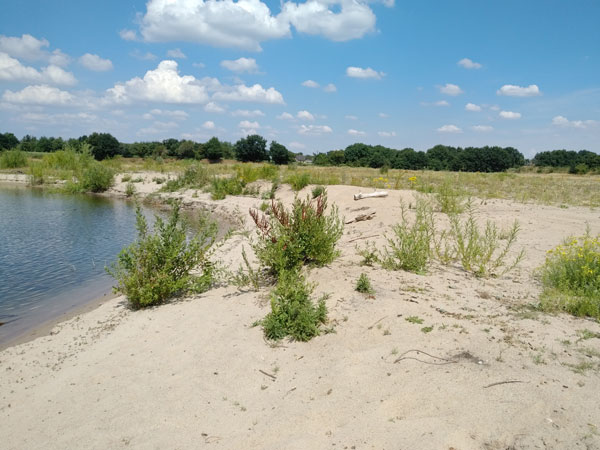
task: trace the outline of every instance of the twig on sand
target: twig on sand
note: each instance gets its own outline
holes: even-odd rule
[[[499,385],[505,384],[520,383],[525,383],[524,381],[518,380],[505,380],[507,381],[502,381],[493,383],[485,386],[483,387],[484,389]]]
[[[400,355],[394,362],[395,364],[401,361],[410,359],[427,364],[434,365],[444,365],[458,362],[455,360],[451,360],[429,354],[421,350],[413,349],[405,352]],[[430,357],[436,360],[439,360],[443,362],[431,362],[422,360],[412,356],[404,356],[411,352],[415,352],[419,355],[421,353]]]
[[[373,327],[383,320],[389,316],[385,316],[383,317],[370,326],[369,325],[368,330],[372,329]]]
[[[348,243],[354,242],[354,241],[362,239],[366,239],[370,238],[377,237],[380,235],[378,234],[375,235],[365,236],[358,237],[350,240],[349,239]]]
[[[259,373],[260,372],[265,375],[269,377],[273,380],[275,381],[277,378],[276,376],[265,371],[261,369],[259,369]]]

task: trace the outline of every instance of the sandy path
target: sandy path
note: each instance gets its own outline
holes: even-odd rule
[[[233,287],[218,288],[203,295],[150,310],[131,312],[120,297],[56,327],[51,335],[0,352],[0,432],[3,449],[117,448],[169,449],[221,448],[308,449],[413,449],[600,448],[600,409],[597,402],[600,385],[600,339],[579,340],[578,329],[600,333],[599,324],[589,320],[540,314],[525,307],[537,299],[540,287],[530,273],[543,261],[545,252],[570,234],[581,234],[587,221],[595,232],[600,231],[600,212],[582,208],[564,209],[493,200],[479,206],[480,215],[508,226],[517,217],[523,228],[517,245],[527,248],[527,256],[520,269],[500,279],[477,279],[457,268],[436,266],[425,276],[358,266],[354,238],[374,234],[380,247],[387,227],[398,220],[400,197],[410,201],[413,193],[406,191],[391,192],[387,199],[352,201],[353,186],[330,186],[329,196],[347,219],[364,212],[376,212],[375,220],[347,225],[340,246],[343,255],[330,266],[310,271],[310,279],[318,282],[317,293],[331,292],[328,305],[335,333],[323,335],[308,343],[284,342],[275,347],[264,342],[261,329],[250,325],[266,314],[265,292],[239,292]],[[229,198],[219,203],[187,191],[184,199],[227,215],[261,203],[257,198]],[[247,239],[238,235],[224,246],[219,257],[226,264],[237,268],[242,245],[248,248]],[[367,273],[376,291],[373,299],[352,290],[361,271]],[[568,366],[584,361],[596,366],[581,375]],[[278,194],[286,201],[293,199],[293,193],[285,186]],[[420,325],[405,320],[412,315],[424,320]]]

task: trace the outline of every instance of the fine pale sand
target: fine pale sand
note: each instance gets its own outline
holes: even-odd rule
[[[56,326],[48,336],[0,351],[0,446],[4,449],[121,449],[195,449],[200,448],[245,449],[600,449],[600,338],[582,339],[581,329],[600,334],[600,324],[590,320],[537,313],[526,306],[537,302],[541,287],[533,274],[549,250],[567,236],[583,234],[587,222],[595,233],[600,231],[600,212],[584,208],[558,208],[498,200],[478,201],[479,217],[507,227],[517,218],[522,226],[516,249],[526,248],[526,258],[518,269],[498,279],[478,279],[457,267],[434,266],[427,276],[360,266],[355,246],[372,240],[381,249],[390,226],[399,220],[401,199],[414,203],[413,191],[390,191],[389,197],[352,201],[358,187],[329,186],[329,199],[348,221],[360,214],[375,212],[375,219],[346,225],[339,246],[342,256],[329,266],[310,270],[309,279],[317,284],[315,295],[331,293],[327,303],[333,333],[321,335],[308,343],[282,341],[276,346],[264,340],[261,328],[251,326],[268,312],[268,292],[239,291],[233,286],[214,289],[202,295],[142,311],[129,311],[122,296]],[[185,204],[201,206],[228,217],[239,215],[242,228],[254,229],[246,211],[262,201],[253,197],[231,197],[216,203],[207,194],[188,191],[183,195]],[[242,247],[251,252],[246,235],[235,235],[219,250],[218,259],[234,270],[240,265]],[[368,275],[375,289],[374,299],[354,291],[355,283],[362,271]],[[288,204],[294,195],[286,185],[277,194]],[[151,192],[156,186],[136,183],[139,192]],[[411,315],[423,319],[422,325],[406,321]],[[593,368],[578,374],[583,362]],[[115,193],[125,191],[122,183],[115,186]]]

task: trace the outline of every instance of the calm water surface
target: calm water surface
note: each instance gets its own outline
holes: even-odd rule
[[[0,187],[0,324],[0,344],[21,334],[45,321],[53,319],[74,308],[109,293],[114,280],[103,269],[114,260],[122,247],[135,240],[135,207],[130,203],[119,200],[88,196],[64,195],[22,187]]]

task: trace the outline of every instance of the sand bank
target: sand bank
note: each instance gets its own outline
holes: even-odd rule
[[[586,208],[558,208],[494,200],[478,203],[480,217],[508,227],[516,217],[522,225],[516,250],[524,246],[528,254],[518,269],[499,279],[478,279],[456,267],[434,266],[427,276],[360,266],[355,246],[369,240],[382,247],[386,230],[400,218],[400,199],[413,202],[414,191],[391,191],[387,198],[353,201],[354,186],[329,186],[329,198],[348,220],[359,214],[376,212],[373,220],[347,224],[340,242],[341,257],[328,267],[310,270],[309,280],[318,283],[317,294],[327,291],[330,322],[335,330],[308,343],[286,342],[271,346],[263,338],[261,329],[251,324],[268,312],[267,292],[240,292],[234,287],[222,287],[198,296],[144,311],[129,311],[122,296],[55,326],[50,335],[0,351],[0,428],[3,449],[107,448],[338,449],[413,449],[600,448],[599,368],[600,338],[581,340],[580,329],[600,333],[599,323],[564,315],[552,316],[531,311],[526,305],[536,302],[541,288],[532,273],[543,261],[546,251],[571,234],[582,234],[587,221],[595,232],[600,231],[600,213]],[[262,202],[254,197],[231,197],[215,203],[205,194],[187,191],[182,198],[189,207],[202,207],[239,220],[240,226],[252,229],[246,211]],[[218,260],[232,268],[239,266],[242,247],[249,251],[248,238],[238,234],[219,249]],[[353,290],[361,272],[367,273],[376,292],[372,299]],[[285,185],[277,196],[290,203],[294,193]],[[588,361],[596,368],[580,374],[573,368]],[[137,192],[150,192],[155,188],[139,183]],[[405,320],[411,315],[423,319],[422,325]],[[124,193],[124,185],[117,183],[112,194]]]

